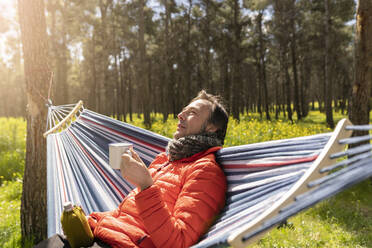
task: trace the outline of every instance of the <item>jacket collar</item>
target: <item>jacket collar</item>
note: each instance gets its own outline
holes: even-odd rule
[[[220,146],[215,146],[217,147],[212,147],[206,150],[195,154],[189,157],[180,159],[179,160],[175,160],[172,162],[178,162],[182,163],[195,161],[209,154],[214,153],[223,148]],[[168,156],[167,155],[169,161],[169,154]]]

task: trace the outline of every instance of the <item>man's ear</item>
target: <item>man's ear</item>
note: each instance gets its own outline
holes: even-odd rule
[[[206,132],[215,132],[219,129],[216,127],[212,124],[208,124],[205,129]]]

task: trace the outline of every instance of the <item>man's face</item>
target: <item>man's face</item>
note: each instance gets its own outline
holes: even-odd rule
[[[211,125],[204,126],[209,117],[212,105],[209,101],[201,99],[191,102],[191,103],[184,108],[178,115],[179,122],[178,123],[176,132],[174,134],[174,138],[177,139],[193,134],[197,134],[201,132],[203,127],[207,129],[204,131],[216,131]]]

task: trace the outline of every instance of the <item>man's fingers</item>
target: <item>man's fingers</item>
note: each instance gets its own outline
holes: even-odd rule
[[[125,153],[123,153],[121,157],[121,163],[124,165],[128,164],[131,159],[131,156],[129,154]]]
[[[127,153],[126,152],[122,154],[121,157],[123,159],[128,160],[132,157]]]
[[[142,162],[139,156],[137,155],[139,154],[133,153],[133,158],[139,162]]]
[[[142,161],[139,156],[133,149],[134,148],[130,148],[131,154],[132,152],[132,157],[139,162],[143,162]]]

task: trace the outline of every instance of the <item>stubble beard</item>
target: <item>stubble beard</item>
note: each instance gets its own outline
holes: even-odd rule
[[[205,121],[198,132],[194,134],[189,134],[178,137],[176,137],[177,131],[173,134],[173,139],[177,140],[183,137],[184,137],[192,135],[197,135],[207,132],[206,130],[208,123],[209,125],[208,121]]]

